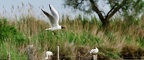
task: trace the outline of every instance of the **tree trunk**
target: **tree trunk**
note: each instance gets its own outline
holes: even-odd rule
[[[108,27],[110,23],[108,19],[103,19],[105,20],[101,20],[103,28],[104,27]]]
[[[105,18],[101,12],[95,4],[93,0],[88,0],[91,2],[93,11],[95,11],[98,15],[98,16],[100,19],[102,23],[103,28],[104,27],[108,27],[109,25],[109,21],[108,17]]]
[[[109,12],[108,12],[106,16],[103,16],[103,15],[99,9],[94,1],[95,0],[89,0],[91,4],[92,8],[92,10],[96,12],[98,15],[98,16],[100,19],[102,23],[103,28],[104,27],[108,27],[110,23],[109,21],[112,16],[118,11],[119,11],[120,7],[121,8],[126,4],[127,0],[126,1],[124,0],[120,3],[122,4],[117,4],[113,6]]]

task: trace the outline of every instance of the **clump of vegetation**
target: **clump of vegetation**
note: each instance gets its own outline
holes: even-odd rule
[[[110,27],[106,29],[103,29],[100,24],[100,21],[96,21],[98,20],[94,17],[92,17],[91,16],[91,21],[88,21],[89,19],[85,17],[86,18],[77,17],[73,20],[70,20],[70,18],[64,16],[63,19],[62,25],[63,25],[68,28],[63,30],[55,31],[53,31],[57,33],[54,35],[53,36],[53,32],[43,30],[47,27],[49,27],[47,23],[42,20],[37,19],[33,17],[27,16],[20,19],[21,20],[13,21],[8,21],[5,19],[1,19],[0,24],[0,29],[2,33],[0,33],[1,36],[0,37],[1,42],[0,49],[1,49],[0,52],[5,52],[2,54],[0,54],[0,57],[4,57],[5,60],[7,57],[7,53],[10,52],[12,57],[14,57],[11,59],[20,59],[18,58],[22,57],[22,59],[27,59],[27,45],[31,44],[34,46],[33,51],[34,59],[43,59],[45,51],[50,50],[54,53],[53,57],[51,58],[56,59],[57,55],[57,50],[56,46],[59,45],[60,47],[60,59],[66,59],[70,60],[82,58],[80,59],[88,59],[88,60],[92,59],[91,55],[89,53],[90,50],[96,46],[99,48],[98,59],[104,59],[108,60],[113,59],[126,59],[124,58],[138,59],[142,58],[143,55],[144,57],[143,50],[144,52],[143,48],[144,46],[142,42],[143,42],[143,33],[139,33],[144,31],[143,24],[133,24],[128,26],[122,21],[116,21],[118,20],[113,21]],[[79,55],[80,53],[80,57]]]
[[[124,46],[122,49],[121,53],[121,57],[125,59],[141,59],[144,55],[144,49],[137,46],[129,45],[131,46]]]
[[[63,15],[61,25],[65,26],[67,28],[63,29],[65,30],[53,31],[57,33],[54,36],[52,31],[45,31],[45,27],[46,29],[50,25],[43,20],[35,17],[33,13],[36,10],[33,10],[31,5],[29,4],[30,5],[30,9],[28,9],[28,13],[31,13],[28,15],[21,15],[23,16],[18,19],[16,18],[12,20],[11,19],[3,18],[0,19],[0,60],[6,60],[9,52],[11,56],[11,60],[25,60],[28,58],[27,55],[27,46],[29,45],[33,45],[33,51],[32,55],[34,60],[43,60],[45,52],[49,50],[53,52],[52,60],[56,60],[57,58],[57,48],[55,47],[59,46],[60,48],[60,59],[71,60],[76,60],[80,59],[85,60],[90,60],[93,58],[92,57],[89,53],[90,50],[95,47],[98,47],[99,50],[98,55],[98,60],[102,60],[123,59],[142,59],[144,55],[144,23],[144,14],[140,20],[140,18],[136,18],[136,16],[132,18],[131,13],[128,12],[133,12],[133,8],[131,7],[136,7],[134,3],[140,4],[136,6],[141,6],[141,1],[143,0],[133,1],[129,0],[126,2],[123,0],[122,2],[120,1],[114,1],[116,2],[110,1],[109,0],[108,5],[110,4],[112,9],[107,13],[106,12],[106,17],[101,11],[97,11],[101,14],[98,14],[101,19],[97,19],[97,17],[89,16],[89,18],[85,16],[79,15],[79,16],[72,19],[68,16]],[[97,2],[93,4],[94,0],[89,0],[90,2],[89,3],[91,4],[85,5],[89,7],[91,12],[97,8],[97,4],[96,6]],[[122,16],[123,15],[127,17],[122,17],[111,18],[118,11],[122,12]],[[74,5],[68,5],[77,8],[82,8],[79,6],[83,6],[86,4],[84,3],[79,4],[81,5],[73,6],[76,4],[74,3]],[[79,3],[79,1],[72,1],[64,0],[71,4],[71,2]],[[25,6],[22,2],[22,7],[28,7],[28,5]],[[84,0],[81,0],[81,2],[87,2],[89,1]],[[133,2],[129,5],[130,4],[123,4],[126,3],[130,3],[128,2]],[[109,26],[104,26],[107,28],[103,28],[104,24]],[[137,9],[139,10],[136,12],[141,12],[142,10]],[[19,12],[22,8],[18,8]],[[125,8],[121,11],[120,8]],[[127,15],[129,15],[130,14],[129,18]],[[23,10],[25,14],[25,11]],[[130,8],[132,9],[127,9]],[[124,18],[123,20],[121,19]]]
[[[8,58],[8,53],[11,53],[11,55],[16,56],[18,56],[16,57],[12,57],[11,59],[21,59],[19,58],[18,57],[19,55],[20,57],[20,53],[18,51],[19,47],[24,46],[22,45],[26,45],[28,40],[27,41],[27,37],[24,36],[20,31],[15,28],[15,26],[10,25],[10,21],[9,23],[6,18],[2,18],[1,20],[0,18],[0,52],[1,52],[0,56],[0,60],[7,60],[8,59],[7,56]]]
[[[98,1],[94,0],[64,0],[65,7],[66,6],[71,7],[75,9],[78,9],[87,13],[94,12],[98,14],[99,19],[96,18],[98,17],[89,16],[89,18],[86,16],[79,15],[79,16],[72,19],[67,15],[68,16],[63,15],[61,25],[65,26],[67,28],[63,29],[65,30],[53,31],[57,33],[54,36],[52,31],[45,31],[45,27],[46,29],[50,25],[43,20],[36,17],[35,18],[36,12],[35,10],[31,4],[25,5],[22,2],[22,6],[16,6],[18,7],[12,6],[11,13],[16,14],[12,11],[18,11],[21,17],[13,16],[17,17],[14,19],[0,18],[0,60],[7,60],[8,58],[8,54],[9,52],[11,56],[11,60],[26,60],[28,59],[27,54],[27,49],[28,45],[33,45],[33,60],[44,60],[45,52],[49,50],[53,52],[52,60],[56,60],[57,58],[57,48],[55,47],[59,46],[60,48],[60,60],[64,59],[67,60],[79,60],[77,59],[86,60],[92,60],[92,56],[89,53],[92,48],[96,47],[99,49],[98,56],[98,60],[109,60],[136,59],[143,59],[144,55],[144,21],[143,8],[144,4],[143,0],[122,0],[124,1],[118,0],[113,1],[107,0],[103,0],[105,5],[110,6],[110,8],[109,12],[104,12],[99,8]],[[119,17],[115,15],[115,18],[111,18],[116,14],[120,15]],[[26,11],[25,9],[26,7],[30,8]],[[141,19],[139,15],[143,15],[141,17]],[[27,11],[28,15],[25,14]],[[20,8],[25,8],[23,9]],[[102,27],[107,27],[105,28]]]
[[[27,38],[25,37],[24,37],[22,33],[17,30],[14,26],[11,26],[7,20],[8,19],[2,18],[4,19],[0,19],[0,42],[5,42],[3,41],[9,42],[7,41],[12,42],[13,42],[19,45],[20,44],[24,43],[26,41],[23,41]]]

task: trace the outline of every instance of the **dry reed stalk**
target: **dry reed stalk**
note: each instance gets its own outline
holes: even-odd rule
[[[59,46],[57,46],[58,51],[57,56],[58,60],[59,60]]]
[[[8,53],[8,60],[12,60],[9,58],[11,57],[9,51]]]

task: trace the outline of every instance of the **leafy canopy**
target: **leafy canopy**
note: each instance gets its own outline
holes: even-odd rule
[[[120,14],[124,15],[128,14],[126,15],[137,15],[142,13],[143,11],[144,13],[144,0],[93,0],[96,5],[98,8],[102,8],[104,7],[99,7],[99,6],[101,6],[97,4],[99,3],[97,2],[104,1],[106,6],[107,4],[110,8],[110,10],[111,10],[116,7],[122,4],[123,5],[119,11]],[[93,12],[92,9],[91,5],[90,0],[64,0],[64,5],[65,7],[69,7],[73,9],[77,9],[81,11],[83,11],[87,13],[89,13]],[[108,13],[103,13],[103,15],[106,14]],[[103,10],[100,11],[103,12]],[[123,2],[125,3],[122,3]]]

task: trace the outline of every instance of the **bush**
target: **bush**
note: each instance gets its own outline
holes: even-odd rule
[[[25,39],[22,33],[17,30],[14,26],[10,26],[8,22],[7,23],[7,19],[3,18],[4,19],[0,19],[0,42],[8,41],[16,43],[20,44],[23,43]],[[11,40],[12,41],[10,41],[10,40]]]

